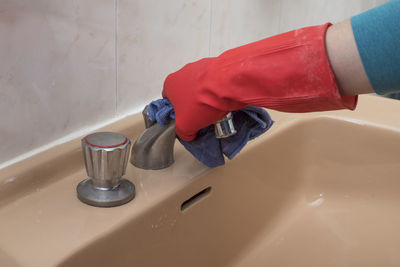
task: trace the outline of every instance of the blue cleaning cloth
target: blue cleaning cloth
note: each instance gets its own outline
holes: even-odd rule
[[[230,159],[234,158],[249,141],[259,136],[268,130],[272,125],[274,121],[270,117],[268,113],[263,109],[255,106],[249,106],[240,110],[232,112],[233,118],[233,123],[238,133],[227,138],[219,139],[215,138],[214,125],[211,125],[200,130],[199,131],[196,139],[192,141],[183,141],[178,136],[178,139],[189,152],[208,167],[215,167],[224,165],[225,161],[223,155],[225,155]],[[148,107],[148,116],[151,121],[156,121],[163,126],[167,125],[171,120],[175,119],[175,115],[172,104],[166,99],[160,99],[151,102]]]

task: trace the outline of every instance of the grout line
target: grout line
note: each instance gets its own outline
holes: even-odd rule
[[[211,43],[212,35],[212,0],[209,0],[209,8],[210,12],[209,25],[209,40],[208,44],[209,48],[208,51],[208,55],[210,58],[211,54],[211,47],[212,41]]]
[[[115,7],[114,11],[115,15],[115,25],[114,30],[115,44],[114,42],[115,48],[115,62],[114,60],[115,68],[115,112],[114,116],[117,116],[118,112],[118,93],[119,95],[118,88],[119,84],[118,83],[119,66],[118,61],[118,0],[115,0]]]

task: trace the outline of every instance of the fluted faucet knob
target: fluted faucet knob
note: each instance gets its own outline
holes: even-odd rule
[[[107,207],[121,205],[131,200],[134,195],[134,186],[130,181],[121,178],[125,174],[131,145],[131,141],[126,137],[118,133],[106,132],[99,132],[87,136],[82,139],[82,143],[83,155],[88,178],[80,183],[77,188],[78,196],[80,200],[89,205]]]
[[[82,139],[82,146],[87,175],[92,178],[92,182],[94,186],[102,188],[112,188],[118,186],[120,178],[125,174],[131,143],[127,137],[116,133],[108,132],[100,132],[89,135]]]

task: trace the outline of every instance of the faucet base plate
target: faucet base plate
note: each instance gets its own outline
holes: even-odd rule
[[[134,184],[129,181],[125,179],[121,179],[120,184],[117,188],[110,189],[98,188],[92,185],[91,178],[87,178],[78,184],[77,189],[77,194],[79,199],[84,203],[92,206],[101,207],[110,207],[119,206],[127,203],[133,199],[135,195],[135,188]]]

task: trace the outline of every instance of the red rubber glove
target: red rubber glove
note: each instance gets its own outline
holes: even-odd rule
[[[238,110],[249,105],[253,105],[288,112],[304,112],[323,111],[341,109],[355,109],[357,101],[357,96],[341,96],[332,70],[327,55],[325,47],[325,38],[326,30],[331,24],[327,24],[320,26],[308,27],[285,33],[229,50],[214,58],[206,58],[196,62],[188,64],[178,71],[169,75],[164,84],[163,97],[168,98],[174,107],[176,118],[175,130],[178,136],[185,141],[190,141],[196,138],[197,131],[219,120],[229,112],[233,110]]]

